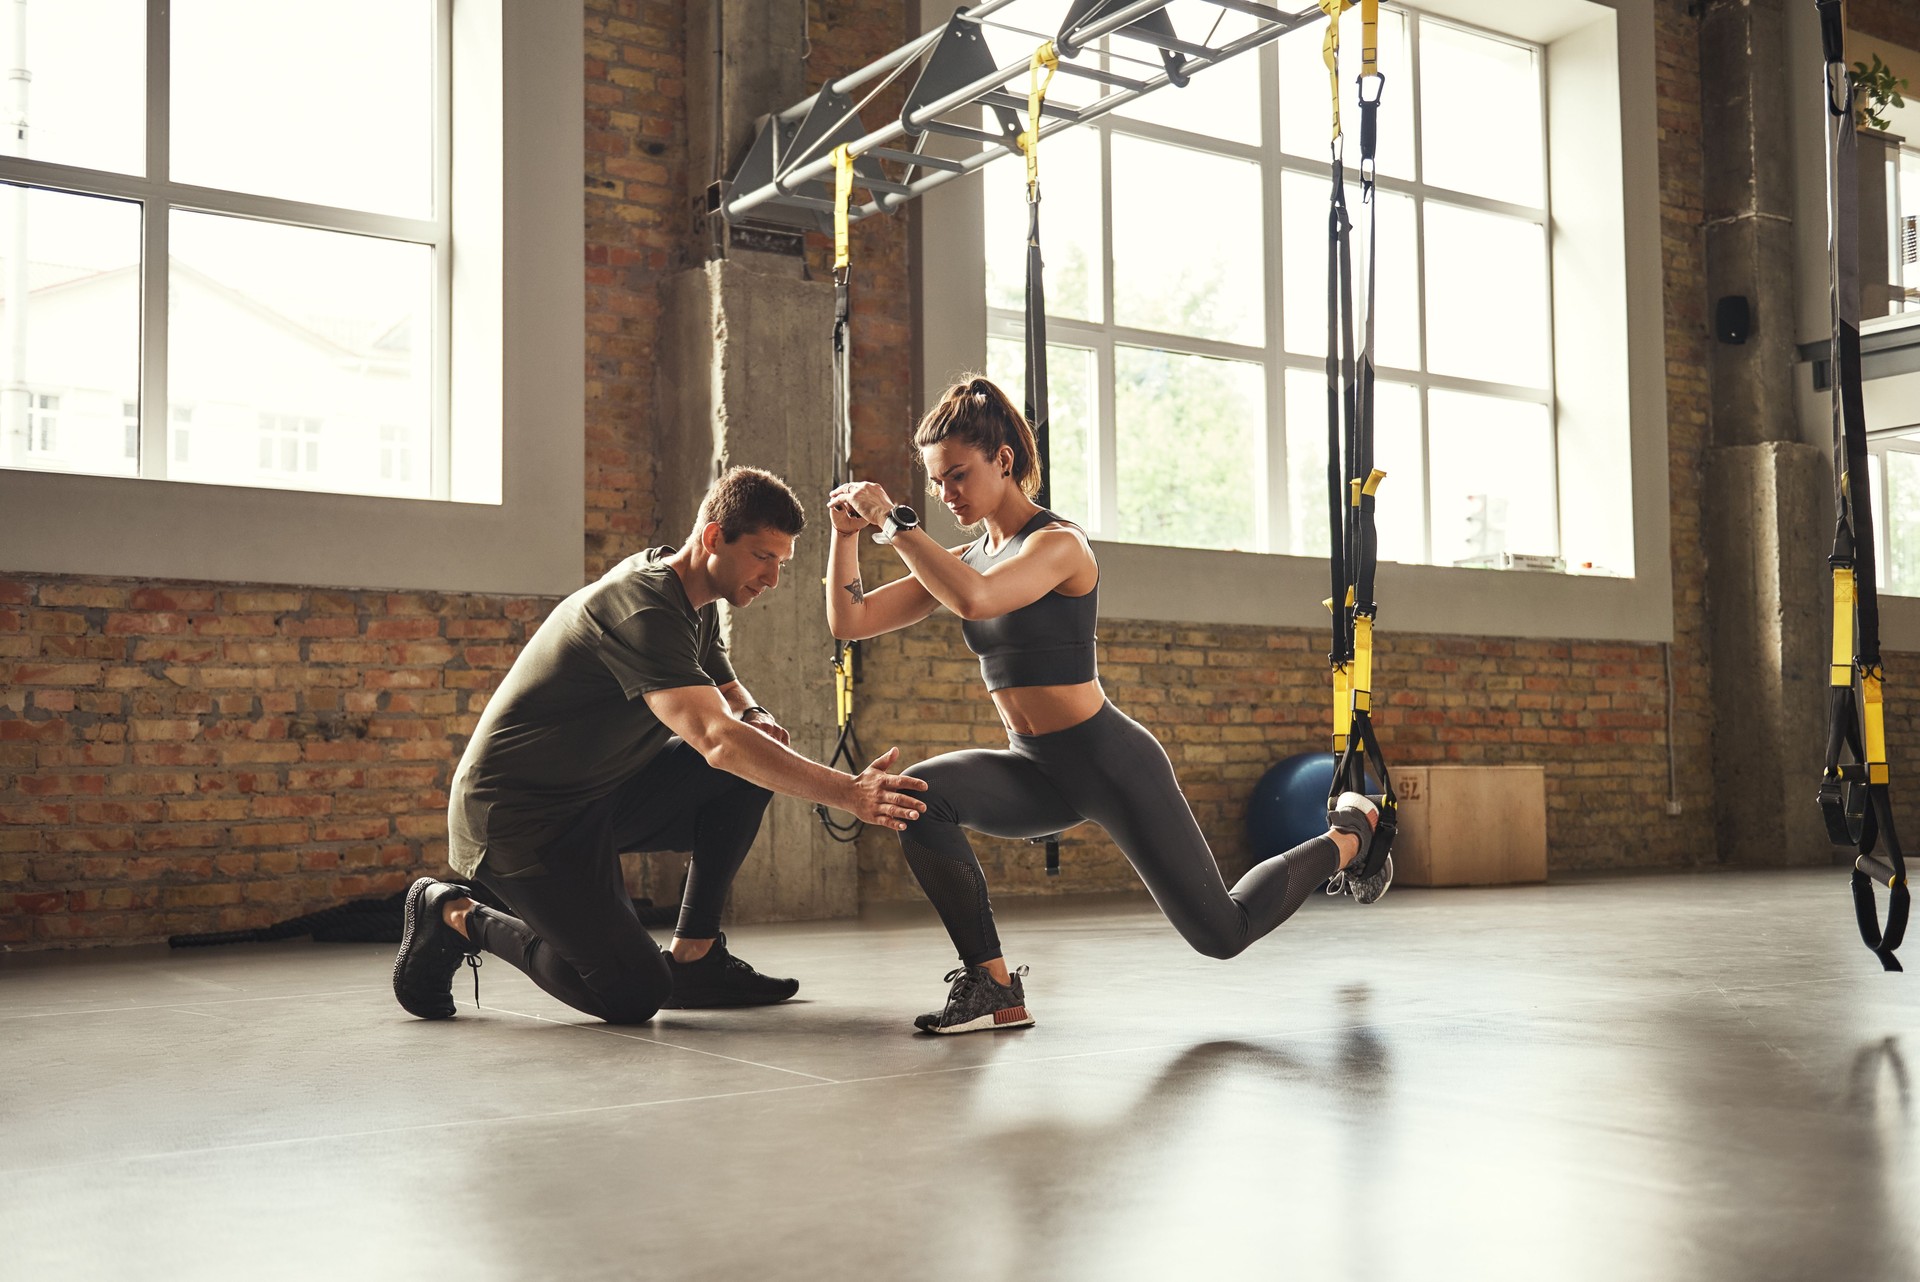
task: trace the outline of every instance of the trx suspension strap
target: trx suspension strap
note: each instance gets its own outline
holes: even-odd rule
[[[1059,62],[1054,42],[1042,43],[1031,56],[1027,128],[1016,140],[1026,159],[1029,222],[1026,259],[1024,336],[1025,358],[1024,413],[1035,436],[1041,484],[1034,500],[1043,508],[1050,505],[1049,407],[1044,278],[1040,233],[1040,193],[1038,155],[1044,99]],[[1032,839],[1032,844],[1044,844],[1047,876],[1060,875],[1060,833]]]
[[[1359,318],[1360,346],[1356,355],[1350,221],[1345,193],[1338,62],[1340,15],[1357,0],[1318,0],[1329,21],[1322,49],[1332,88],[1331,189],[1329,223],[1327,380],[1328,384],[1328,474],[1332,648],[1329,656],[1334,688],[1333,749],[1336,759],[1328,809],[1342,791],[1366,793],[1369,764],[1381,787],[1379,820],[1367,855],[1352,875],[1371,877],[1387,859],[1397,828],[1397,800],[1372,719],[1376,563],[1375,494],[1385,474],[1374,467],[1374,314],[1376,297],[1377,213],[1374,184],[1378,109],[1384,85],[1377,61],[1378,0],[1358,0],[1363,26],[1362,69],[1358,78],[1361,125],[1360,183],[1367,221],[1364,302]]]
[[[833,408],[835,439],[834,486],[851,481],[852,429],[850,411],[850,264],[849,207],[853,184],[853,158],[848,146],[840,145],[832,153],[835,178],[833,279],[835,294],[833,333]],[[852,774],[860,773],[865,758],[858,741],[853,722],[853,686],[857,642],[835,640],[831,660],[834,682],[838,736],[834,751],[825,764],[834,769],[843,766]],[[841,843],[855,842],[863,825],[858,819],[836,820],[824,804],[816,804],[815,810],[828,836]]]
[[[1049,408],[1044,279],[1040,232],[1040,193],[1038,155],[1044,99],[1059,62],[1053,41],[1040,44],[1031,57],[1028,102],[1028,127],[1016,140],[1026,159],[1029,224],[1026,259],[1024,336],[1025,354],[1025,380],[1024,413],[1034,433],[1040,468],[1040,489],[1034,500],[1043,508],[1050,502]],[[1049,874],[1057,873],[1057,848],[1049,848]]]
[[[1894,953],[1902,941],[1911,903],[1904,856],[1893,824],[1884,728],[1884,671],[1880,652],[1875,553],[1861,378],[1856,143],[1851,87],[1844,59],[1841,0],[1816,0],[1822,27],[1828,121],[1827,174],[1832,335],[1830,353],[1835,485],[1835,536],[1830,561],[1833,585],[1833,636],[1830,663],[1830,722],[1825,767],[1817,798],[1833,843],[1857,849],[1851,885],[1860,936],[1889,972],[1903,969]],[[1877,882],[1891,892],[1884,929],[1879,918],[1873,886]]]

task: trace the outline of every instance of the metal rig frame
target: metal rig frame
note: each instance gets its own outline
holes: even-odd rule
[[[732,224],[749,223],[797,229],[830,230],[834,205],[831,184],[832,152],[844,143],[854,158],[854,181],[870,198],[849,208],[850,221],[892,211],[915,197],[1003,156],[1019,154],[1020,114],[1028,105],[1024,92],[1009,92],[1007,85],[1030,74],[1029,56],[997,66],[987,46],[984,30],[995,28],[1033,35],[992,22],[992,15],[1015,0],[986,0],[956,12],[946,23],[762,122],[758,135],[730,179],[711,194],[709,207]],[[1059,73],[1099,84],[1105,92],[1083,107],[1044,103],[1040,138],[1091,120],[1169,84],[1185,86],[1192,75],[1326,16],[1317,4],[1292,14],[1256,0],[1203,0],[1216,8],[1256,18],[1254,30],[1216,47],[1180,39],[1166,10],[1169,0],[1074,0],[1054,40]],[[1161,69],[1138,77],[1074,61],[1108,35],[1132,41],[1157,52]],[[869,131],[858,113],[911,64],[927,58],[898,118]],[[924,147],[932,135],[954,136],[981,143],[981,149],[960,159],[925,153]],[[974,121],[983,107],[999,132],[950,119],[959,113]],[[883,75],[886,79],[857,106],[850,94]],[[881,160],[906,167],[898,182],[886,175]],[[892,145],[911,138],[909,150]]]

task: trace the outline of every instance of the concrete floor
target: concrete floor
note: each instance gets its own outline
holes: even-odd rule
[[[309,944],[0,958],[0,1278],[922,1279],[1137,1278],[1896,1279],[1920,1278],[1920,1137],[1903,1056],[1920,1048],[1920,976],[1884,975],[1855,939],[1844,874],[1834,871],[1605,880],[1495,891],[1397,891],[1371,910],[1323,900],[1235,963],[1192,955],[1149,907],[1133,902],[1009,910],[1002,925],[1013,959],[1030,963],[1035,1029],[946,1039],[911,1036],[909,1016],[937,1002],[948,948],[929,917],[736,930],[735,949],[768,970],[802,977],[801,1000],[764,1011],[669,1013],[643,1029],[584,1023],[496,959],[481,974],[485,1010],[433,1025],[403,1016],[387,991],[388,947]]]

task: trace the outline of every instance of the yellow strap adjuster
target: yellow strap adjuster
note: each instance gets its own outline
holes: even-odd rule
[[[1038,146],[1041,130],[1042,110],[1046,94],[1058,66],[1058,54],[1052,41],[1046,41],[1035,50],[1030,61],[1030,84],[1028,98],[1028,129],[1018,135],[1017,144],[1026,156],[1029,201],[1035,198],[1038,181]]]
[[[1331,97],[1331,142],[1337,145],[1342,135],[1340,108],[1341,89],[1339,75],[1338,59],[1340,42],[1339,17],[1353,6],[1356,0],[1318,0],[1318,6],[1328,17],[1328,29],[1323,41],[1323,61],[1328,68]]]
[[[1347,665],[1343,664],[1332,668],[1334,693],[1333,741],[1334,751],[1343,751],[1350,734],[1353,704],[1352,699],[1351,673]]]
[[[1891,781],[1886,756],[1883,691],[1884,671],[1878,667],[1862,669],[1860,675],[1862,698],[1862,719],[1864,756],[1870,785],[1883,785]]]
[[[832,663],[835,675],[836,713],[838,728],[844,729],[852,718],[853,710],[853,676],[851,664],[851,651],[847,650],[845,659],[837,654]]]
[[[1355,653],[1352,676],[1353,706],[1356,713],[1370,712],[1374,651],[1373,620],[1362,613],[1354,618],[1354,635]]]
[[[1378,40],[1379,0],[1362,0],[1362,66],[1361,75],[1363,79],[1378,76]]]
[[[1857,594],[1857,584],[1853,567],[1836,565],[1833,569],[1833,619],[1830,685],[1837,688],[1848,687],[1853,683],[1853,632]]]
[[[833,270],[837,273],[845,272],[850,264],[849,234],[849,207],[853,184],[853,157],[848,145],[843,144],[833,149],[831,157],[835,173],[834,246]]]

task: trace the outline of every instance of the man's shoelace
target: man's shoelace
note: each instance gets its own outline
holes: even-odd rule
[[[472,973],[474,988],[474,998],[477,1009],[480,1005],[479,984],[478,976],[481,965],[480,954],[476,951],[463,952],[463,961]]]

